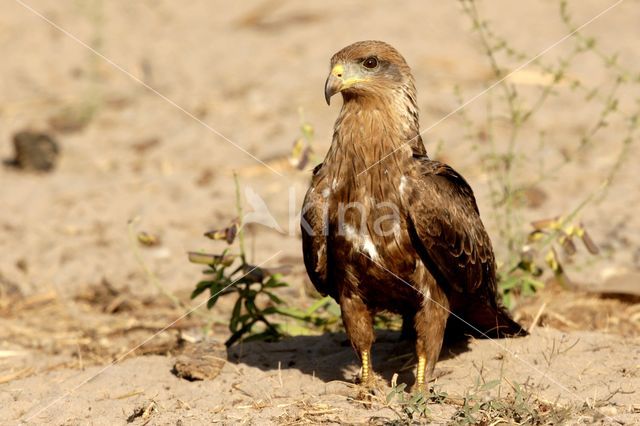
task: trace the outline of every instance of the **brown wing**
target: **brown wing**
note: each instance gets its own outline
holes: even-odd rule
[[[425,156],[416,155],[420,172],[418,178],[406,183],[409,194],[409,210],[412,238],[422,259],[435,274],[438,281],[462,293],[462,305],[457,307],[458,311],[454,322],[466,332],[486,337],[524,336],[528,334],[521,326],[512,319],[508,311],[501,305],[497,291],[497,286],[494,255],[489,237],[481,221],[473,192],[465,179],[449,166],[429,159]]]
[[[326,226],[325,222],[326,218],[327,202],[326,198],[321,195],[322,191],[320,187],[323,182],[323,178],[319,174],[322,164],[314,169],[312,182],[304,200],[301,215],[301,224],[303,255],[305,266],[310,279],[316,289],[323,295],[331,295],[335,297],[336,292],[334,288],[328,284],[327,275],[327,254],[326,247],[327,243]]]
[[[415,156],[418,162],[419,176],[407,182],[409,194],[409,212],[414,232],[423,259],[436,269],[448,285],[461,292],[466,291],[473,292],[480,288],[494,295],[496,287],[495,270],[495,263],[490,239],[483,226],[472,190],[464,178],[449,166],[429,159],[425,156]]]

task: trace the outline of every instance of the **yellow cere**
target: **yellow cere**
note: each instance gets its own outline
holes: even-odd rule
[[[337,77],[342,77],[342,76],[344,72],[344,66],[341,64],[336,64],[331,71],[331,75],[332,74]]]
[[[340,80],[341,85],[340,90],[348,88],[357,83],[367,81],[367,79],[360,75],[356,73],[352,75],[352,72],[346,73],[345,66],[341,64],[337,64],[331,69],[331,74],[335,77]]]

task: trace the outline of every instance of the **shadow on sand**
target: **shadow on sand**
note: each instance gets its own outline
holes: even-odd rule
[[[305,374],[312,375],[326,382],[337,380],[344,381],[353,381],[359,369],[359,361],[345,333],[329,333],[317,336],[298,336],[271,343],[265,342],[242,343],[227,349],[228,361],[238,364],[244,364],[259,368],[264,371],[295,368]],[[389,383],[394,373],[399,373],[398,383],[413,384],[415,380],[414,373],[415,360],[413,343],[406,340],[400,340],[400,332],[377,330],[377,338],[372,349],[373,370]],[[454,340],[446,340],[440,355],[440,360],[452,358],[468,350],[468,338],[458,338]]]

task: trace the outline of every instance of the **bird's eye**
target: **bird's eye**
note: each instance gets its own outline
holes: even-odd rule
[[[367,68],[372,69],[376,68],[378,65],[378,60],[374,57],[369,57],[362,62],[363,66]]]

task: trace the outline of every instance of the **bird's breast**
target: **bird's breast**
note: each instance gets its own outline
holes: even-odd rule
[[[364,176],[360,183],[343,179],[338,176],[328,176],[319,192],[326,198],[328,209],[329,235],[329,248],[336,257],[350,259],[350,262],[361,262],[365,265],[372,262],[386,264],[393,258],[399,264],[403,263],[404,256],[411,247],[411,242],[407,230],[408,215],[400,194],[401,175],[393,177],[387,175],[376,181]],[[415,265],[412,264],[407,266],[414,269]]]

